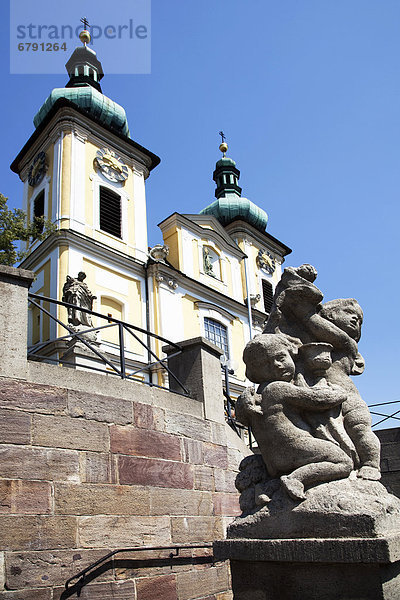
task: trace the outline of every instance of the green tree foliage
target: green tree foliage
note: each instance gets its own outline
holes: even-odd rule
[[[7,198],[0,194],[0,264],[11,266],[20,261],[27,255],[27,251],[18,250],[18,241],[24,242],[36,239],[40,241],[44,240],[47,236],[56,231],[56,227],[51,221],[47,220],[43,217],[35,217],[34,222],[27,224],[27,220],[25,212],[20,209],[9,209],[7,205]]]

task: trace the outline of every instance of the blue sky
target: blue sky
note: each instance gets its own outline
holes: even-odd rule
[[[318,283],[327,300],[337,297],[356,297],[364,309],[365,319],[360,348],[367,362],[366,372],[355,381],[369,404],[400,399],[397,380],[400,329],[397,315],[399,292],[399,201],[400,179],[399,159],[400,119],[400,3],[396,0],[252,0],[204,0],[200,3],[186,0],[152,0],[152,62],[150,75],[107,75],[102,82],[103,92],[126,108],[132,137],[161,157],[162,162],[149,178],[147,186],[149,241],[152,245],[162,239],[156,224],[173,212],[197,212],[214,199],[213,168],[219,156],[219,129],[223,129],[228,138],[229,152],[241,171],[242,193],[269,213],[268,231],[293,249],[285,264],[296,265],[309,261],[319,270]],[[12,206],[21,206],[22,188],[17,178],[9,169],[9,165],[33,130],[32,118],[52,88],[66,85],[67,75],[9,75],[8,3],[2,2],[0,10],[3,33],[0,42],[2,150],[0,191],[9,197]],[[95,21],[97,2],[86,0],[84,14],[76,14],[77,24],[82,16]],[[40,10],[41,0],[34,4]]]

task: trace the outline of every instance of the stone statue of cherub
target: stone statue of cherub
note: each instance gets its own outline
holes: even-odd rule
[[[377,481],[380,477],[380,444],[372,430],[369,410],[349,376],[361,374],[365,364],[358,350],[363,314],[355,299],[339,299],[322,304],[323,294],[313,283],[318,273],[310,264],[300,267],[286,269],[276,289],[272,310],[263,334],[256,337],[247,344],[243,357],[248,378],[259,385],[258,389],[247,388],[237,401],[236,414],[241,423],[251,426],[269,476],[280,480],[281,486],[292,499],[299,501],[306,499],[306,490],[315,485],[346,478],[354,471],[360,479]]]

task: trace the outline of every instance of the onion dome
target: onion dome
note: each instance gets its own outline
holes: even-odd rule
[[[97,58],[96,53],[86,45],[90,40],[90,33],[84,29],[79,36],[84,45],[75,49],[67,63],[66,68],[70,79],[64,88],[54,88],[33,119],[36,128],[40,125],[53,106],[60,98],[64,98],[72,102],[107,126],[114,128],[118,133],[130,137],[129,129],[126,114],[124,108],[103,94],[99,83],[103,76],[102,64]]]
[[[241,196],[242,188],[237,184],[241,173],[236,167],[235,161],[225,155],[228,148],[227,144],[223,141],[219,149],[223,152],[223,157],[217,161],[213,177],[217,187],[215,193],[217,200],[212,203],[201,211],[200,214],[209,214],[214,216],[223,226],[227,225],[233,221],[240,219],[247,222],[261,231],[265,231],[268,219],[267,213],[248,199]]]

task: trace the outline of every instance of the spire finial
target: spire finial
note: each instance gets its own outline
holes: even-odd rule
[[[220,130],[219,134],[221,137],[221,143],[219,147],[220,150],[223,154],[223,156],[224,158],[228,149],[228,146],[225,140],[226,140],[226,137],[222,130],[221,132]]]
[[[84,17],[79,20],[83,23],[83,30],[80,32],[79,37],[81,41],[84,45],[86,48],[86,44],[90,42],[91,38],[90,31],[89,33],[88,27],[90,27],[89,23],[86,17]]]

